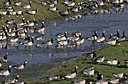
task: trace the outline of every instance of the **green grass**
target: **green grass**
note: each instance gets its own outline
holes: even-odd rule
[[[26,21],[34,19],[37,19],[35,20],[39,22],[42,21],[49,21],[55,19],[62,18],[62,16],[57,12],[52,12],[48,10],[49,6],[42,6],[41,3],[43,0],[32,0],[32,2],[33,2],[31,7],[30,10],[33,9],[38,9],[38,12],[34,15],[30,15],[24,12],[28,11],[26,10],[28,9],[23,9],[22,6],[27,5],[29,2],[29,0],[19,0],[23,3],[20,4],[22,5],[18,7],[14,6],[14,2],[18,0],[12,0],[12,5],[11,5],[14,9],[15,10],[22,10],[24,13],[24,17]],[[22,18],[21,16],[17,17],[12,15],[11,14],[9,18],[8,15],[4,15],[2,20],[0,20],[0,24],[1,22],[0,27],[3,27],[1,26],[6,25],[5,21],[9,19],[13,19],[16,21],[14,22],[19,22],[23,19]],[[66,10],[67,8],[68,7],[63,4],[63,0],[59,0],[59,4],[58,2],[57,7],[59,11]],[[0,7],[1,8],[5,10],[4,7],[3,2],[4,4],[5,0],[1,0]],[[86,2],[88,0],[75,0],[76,3],[77,1],[77,3],[82,1]],[[70,12],[70,14],[68,15],[74,14]],[[15,25],[11,25],[9,26],[13,26]],[[46,1],[49,2],[49,0]]]
[[[120,67],[118,66],[113,66],[109,65],[105,62],[100,64],[95,63],[92,59],[85,60],[86,58],[86,56],[82,56],[78,57],[77,58],[72,60],[72,61],[67,63],[63,65],[61,65],[55,69],[51,72],[49,73],[39,80],[35,81],[35,83],[43,83],[50,82],[52,84],[70,84],[75,80],[81,78],[88,80],[95,81],[96,81],[96,77],[94,74],[94,76],[89,78],[87,75],[81,74],[81,70],[82,72],[83,70],[86,66],[94,66],[94,69],[102,73],[104,77],[104,79],[109,79],[112,75],[112,73],[117,72],[122,72],[128,75],[127,72],[128,72],[127,67],[123,66],[125,65],[124,63],[127,58],[128,60],[128,49],[127,51],[128,46],[128,42],[126,40],[125,42],[121,42],[121,45],[119,46],[117,45],[113,46],[109,46],[104,48],[100,50],[95,51],[97,54],[97,56],[104,56],[105,58],[105,60],[112,59],[114,58],[119,60],[121,62],[121,66]],[[76,77],[75,78],[70,80],[66,79],[64,80],[51,82],[47,79],[47,77],[51,76],[52,75],[64,75],[68,73],[69,72],[74,71],[74,67],[75,65],[79,66],[78,71],[78,73]]]

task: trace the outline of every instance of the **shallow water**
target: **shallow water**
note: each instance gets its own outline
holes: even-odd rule
[[[127,31],[128,33],[128,14],[128,10],[126,7],[122,14],[116,14],[116,12],[111,9],[109,10],[113,12],[112,13],[111,15],[104,14],[100,14],[96,15],[88,14],[86,17],[84,16],[80,19],[72,21],[70,16],[64,19],[51,21],[52,22],[46,23],[46,25],[45,36],[43,41],[46,41],[51,39],[51,34],[55,39],[55,35],[59,33],[63,33],[63,32],[67,31],[69,36],[72,32],[77,32],[77,31],[81,32],[83,37],[85,38],[93,34],[93,32],[97,30],[99,35],[101,35],[101,33],[104,29],[106,32],[105,34],[108,38],[111,33],[116,35],[116,30],[119,29],[122,36],[123,29],[126,33],[126,36],[128,36]],[[8,49],[1,49],[0,55],[3,56],[7,52],[9,53],[8,60],[8,61],[13,63],[14,64],[19,64],[23,63],[26,59],[28,59],[28,63],[27,67],[35,65],[43,65],[57,62],[57,59],[62,58],[70,58],[79,56],[84,52],[90,52],[94,50],[102,48],[102,47],[106,45],[102,44],[93,46],[92,45],[91,41],[87,41],[87,39],[82,46],[77,48],[71,48],[59,49],[55,48],[55,44],[49,49],[46,48],[46,46],[44,46],[41,48],[36,48],[35,45],[33,46],[29,49],[25,49],[25,47],[20,45],[18,50],[17,51],[16,47],[11,47]],[[40,41],[35,41],[34,44],[40,43]],[[68,19],[69,21],[66,20]]]

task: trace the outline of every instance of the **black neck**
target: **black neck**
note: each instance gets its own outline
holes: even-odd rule
[[[125,37],[125,32],[123,30],[123,37]]]
[[[103,31],[102,33],[102,37],[105,37],[105,35]]]
[[[11,72],[11,69],[12,68],[8,67],[8,71]]]
[[[75,66],[75,71],[77,75],[77,70]]]

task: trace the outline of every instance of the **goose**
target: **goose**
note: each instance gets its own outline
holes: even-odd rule
[[[6,53],[2,60],[3,62],[7,62],[8,60],[8,53]]]
[[[117,44],[120,45],[120,42],[119,41],[112,38],[111,39],[112,34],[110,34],[110,39],[105,40],[103,41],[104,43],[109,45],[113,45]]]
[[[98,38],[97,31],[96,32],[95,30],[94,35],[91,36],[86,38],[88,40],[92,40],[90,41],[95,40]]]
[[[44,33],[45,29],[44,27],[37,29],[37,33],[42,34],[44,35],[45,31]]]
[[[0,69],[2,66],[2,61],[0,59]]]
[[[75,80],[73,84],[86,84],[86,80],[84,79],[77,79],[79,80]]]
[[[96,76],[97,80],[102,80],[103,79],[103,75],[102,74],[98,72]]]
[[[24,64],[15,65],[11,66],[15,69],[19,70],[23,70],[28,62],[29,61],[25,61]]]
[[[27,21],[26,26],[31,27],[33,27],[35,25],[34,22],[30,21]]]
[[[1,83],[3,84],[13,84],[18,81],[19,77],[19,75],[15,75],[17,76],[13,79],[6,80]]]
[[[107,63],[111,65],[116,65],[120,66],[120,62],[116,59],[109,59],[111,60],[107,60]]]
[[[32,0],[31,2],[30,0],[28,5],[24,5],[23,7],[24,9],[28,9],[31,8]]]
[[[56,81],[61,79],[62,77],[59,75],[55,75],[48,77],[48,80],[52,81]]]
[[[39,43],[37,44],[36,45],[37,48],[41,48],[43,46],[42,42],[41,44]]]
[[[113,77],[114,76],[118,78],[123,78],[124,73],[122,72],[115,72],[117,73],[113,73]]]
[[[72,34],[72,35],[78,37],[82,35],[82,33],[80,32],[75,32],[73,33]]]
[[[75,4],[76,3],[71,1],[69,2],[68,2],[67,6],[70,7],[74,6]]]
[[[12,15],[16,15],[16,11],[9,11],[9,14]]]
[[[104,36],[105,32],[106,31],[102,31],[102,37],[98,37],[96,40],[96,42],[103,42],[105,39],[105,34]]]
[[[77,7],[73,7],[71,11],[76,13],[79,12],[79,8]]]
[[[49,10],[53,12],[57,11],[58,9],[54,6],[55,7],[50,7]]]
[[[38,9],[31,9],[33,10],[28,10],[27,13],[33,15],[35,15],[38,11]]]
[[[0,71],[0,76],[9,76],[11,71],[11,67],[13,66],[9,65],[7,70],[4,70]]]
[[[64,45],[67,45],[69,42],[69,40],[63,40],[61,41],[56,42],[58,43],[58,45],[66,46]]]
[[[117,34],[112,36],[113,39],[118,40],[120,37],[120,33],[119,35],[120,30],[117,30]]]
[[[30,50],[30,45],[31,47],[34,43],[34,38],[33,40],[34,36],[32,36],[30,40],[30,37],[28,37],[28,41],[22,44],[24,44],[24,45],[29,47]]]
[[[18,36],[17,36],[10,38],[10,42],[15,43],[19,40]]]
[[[47,2],[46,1],[42,1],[41,4],[42,6],[46,6],[47,4]]]
[[[128,60],[125,60],[125,66],[128,66]]]
[[[54,41],[52,36],[51,39],[52,40],[49,40],[41,44],[46,44],[48,46],[46,47],[53,45]]]
[[[55,40],[60,41],[68,39],[67,38],[67,32],[64,32],[64,36],[63,34],[58,34],[55,36],[59,37]]]
[[[52,3],[49,3],[50,8],[51,7],[54,7],[55,5],[55,4],[51,2]]]
[[[16,84],[27,84],[23,81],[18,81],[16,82],[14,83]]]
[[[104,62],[105,58],[104,56],[97,56],[99,57],[95,58],[95,60],[97,63],[101,63]]]
[[[78,40],[74,42],[77,44],[75,45],[79,45],[78,46],[84,43],[84,38],[80,37],[82,36],[80,35]]]
[[[75,66],[75,71],[69,73],[65,75],[65,78],[71,79],[76,77],[77,73],[78,66]]]
[[[70,8],[66,9],[68,10],[64,10],[60,12],[59,13],[63,16],[65,16],[69,14],[69,12]]]
[[[66,4],[66,6],[69,2],[69,0],[64,0],[64,4]]]
[[[93,66],[88,66],[83,70],[83,74],[90,75],[88,76],[93,76],[95,71]]]
[[[122,38],[119,38],[119,41],[123,41],[126,40],[125,32],[123,30],[123,34]]]
[[[5,22],[8,24],[13,24],[14,20],[15,19],[10,19]]]
[[[113,77],[109,79],[109,82],[113,84],[117,84],[119,81],[119,79],[115,77]]]
[[[58,2],[58,0],[53,0],[52,2],[55,4],[59,3]]]
[[[9,6],[11,4],[11,0],[9,0],[4,3],[5,6]]]
[[[94,58],[95,58],[97,54],[94,52],[90,52],[92,53],[87,53],[87,57]]]
[[[16,14],[18,15],[22,15],[23,17],[23,11],[19,10],[16,10]]]
[[[3,15],[7,15],[7,11],[1,10],[0,9],[0,14]]]
[[[35,38],[37,41],[42,40],[44,40],[44,35],[39,35],[41,36],[36,36]]]
[[[21,5],[21,1],[18,1],[14,2],[15,6],[20,6]]]
[[[83,72],[83,74],[85,74],[89,76],[93,76],[95,71],[94,69],[87,69],[86,71],[86,68]]]
[[[94,84],[108,84],[108,81],[106,80],[99,80]]]
[[[0,41],[6,40],[7,38],[4,34],[3,32],[1,36],[0,34]]]

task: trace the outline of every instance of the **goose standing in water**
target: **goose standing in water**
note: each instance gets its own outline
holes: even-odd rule
[[[8,53],[6,53],[2,60],[4,61],[2,62],[7,62],[8,60]]]
[[[48,46],[52,46],[54,42],[53,37],[50,38],[52,39],[42,43],[42,44],[46,44],[48,49]]]
[[[9,76],[11,71],[11,67],[13,66],[9,65],[7,70],[4,70],[0,71],[0,76]]]
[[[15,69],[19,70],[23,70],[28,62],[26,61],[25,60],[24,64],[15,65],[11,66]]]
[[[71,72],[66,75],[65,74],[65,78],[71,79],[76,77],[77,73],[78,66],[75,66],[75,71]]]
[[[105,39],[105,31],[102,31],[102,37],[98,37],[96,40],[96,42],[103,42]]]
[[[119,37],[119,41],[123,41],[126,40],[125,32],[123,30],[123,35],[120,39]]]

